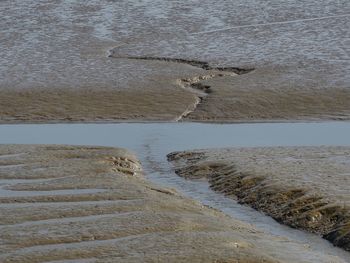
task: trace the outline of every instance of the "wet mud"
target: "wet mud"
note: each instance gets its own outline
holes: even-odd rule
[[[168,155],[169,161],[173,162],[176,168],[176,173],[180,176],[191,179],[207,178],[212,189],[238,200],[242,203],[247,204],[271,216],[278,221],[293,227],[302,229],[319,234],[337,246],[350,251],[350,198],[349,194],[350,150],[346,147],[271,147],[269,148],[236,148],[216,150],[177,152]]]
[[[131,57],[133,56],[122,57],[118,56],[118,52],[117,54],[118,49],[115,50],[111,49],[109,57],[112,58],[121,58],[128,59],[141,60],[156,61],[160,61],[185,64],[195,67],[196,67],[209,71],[231,72],[237,74],[237,75],[246,74],[254,70],[253,68],[247,68],[249,69],[234,67],[222,67],[212,66],[207,62],[195,60],[190,60],[178,58],[158,57]]]

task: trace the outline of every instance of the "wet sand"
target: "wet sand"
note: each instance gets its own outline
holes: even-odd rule
[[[73,146],[41,145],[1,145],[0,150],[0,227],[1,233],[0,258],[2,262],[45,262],[49,261],[76,262],[153,262],[157,261],[178,262],[328,262],[346,262],[338,258],[329,256],[320,251],[311,251],[304,244],[291,241],[284,237],[272,236],[214,210],[182,196],[173,190],[155,186],[144,179],[141,166],[137,159],[126,150],[114,148]],[[16,196],[5,196],[8,190],[19,194]],[[74,189],[75,193],[63,193],[70,190]],[[84,189],[87,193],[78,193]]]
[[[329,1],[320,5],[318,1],[286,1],[282,2],[257,0],[228,2],[222,0],[213,5],[211,1],[189,1],[185,3],[177,1],[92,1],[82,4],[75,1],[7,1],[0,3],[0,13],[3,18],[0,22],[2,40],[0,44],[0,123],[41,122],[115,122],[128,120],[139,121],[198,121],[221,122],[284,120],[349,119],[350,99],[349,80],[349,40],[350,6],[348,1]],[[219,68],[255,69],[247,74],[235,76],[220,76],[212,71]]]
[[[0,123],[35,123],[90,122],[156,121],[180,121],[225,122],[229,123],[240,122],[302,121],[329,120],[350,120],[350,88],[334,88],[284,87],[275,80],[273,76],[267,75],[266,87],[261,86],[261,79],[255,75],[254,71],[241,75],[234,74],[228,75],[220,71],[199,69],[182,63],[163,61],[156,61],[152,58],[151,63],[156,64],[162,77],[156,76],[152,84],[145,82],[134,88],[134,83],[120,89],[106,87],[60,88],[52,89],[44,88],[16,89],[0,89]],[[162,75],[160,68],[175,69],[179,71],[178,77]],[[245,81],[249,82],[248,86]]]
[[[168,157],[175,165],[177,174],[186,178],[193,179],[207,178],[213,190],[220,192],[271,216],[280,222],[296,228],[304,229],[321,235],[336,245],[350,251],[350,197],[349,193],[350,155],[350,147],[262,147],[260,148],[235,148],[178,152],[172,153]]]
[[[318,1],[234,1],[201,1],[200,5],[195,1],[91,1],[82,4],[76,1],[7,1],[0,2],[0,36],[0,123],[133,122],[156,121],[187,122],[246,122],[320,120],[350,120],[350,59],[349,40],[350,6],[348,1],[330,1],[321,5]],[[0,146],[0,261],[11,262],[71,261],[76,262],[140,261],[201,262],[343,262],[300,243],[268,234],[180,195],[172,190],[157,187],[144,179],[137,158],[125,150],[95,147],[43,146]],[[231,166],[231,155],[227,152],[222,163],[206,153],[215,166],[200,163],[199,175],[208,176],[215,190],[226,192],[227,185],[239,183],[231,190],[241,200],[287,224],[321,234],[339,246],[349,250],[349,237],[346,165],[333,167],[333,161],[309,163],[307,156],[300,157],[301,168],[314,171],[313,175],[284,179],[295,166],[282,169],[284,177],[278,177],[278,171],[266,166],[276,174],[270,184],[271,175],[239,177],[245,183],[226,180],[236,168]],[[177,171],[185,177],[203,160],[191,160],[190,167]],[[324,180],[326,173],[319,172],[318,167],[337,174],[335,186],[333,178]],[[210,178],[215,169],[220,172],[219,178]],[[311,148],[309,155],[319,151]]]

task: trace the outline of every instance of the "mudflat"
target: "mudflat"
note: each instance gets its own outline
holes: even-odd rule
[[[173,162],[176,168],[176,173],[181,176],[192,179],[207,178],[212,189],[220,192],[264,212],[277,220],[290,226],[307,230],[321,235],[336,245],[350,251],[350,186],[349,182],[350,166],[350,147],[263,147],[261,148],[237,148],[176,152],[168,155],[169,160]]]
[[[321,4],[317,0],[288,1],[278,2],[271,0],[233,1],[207,1],[172,1],[90,1],[83,4],[75,1],[13,1],[8,0],[0,2],[0,32],[2,39],[0,43],[0,123],[27,122],[113,122],[129,120],[138,121],[179,121],[183,120],[217,122],[317,119],[349,119],[350,50],[348,45],[350,21],[350,2],[345,0],[332,0]],[[236,69],[236,75],[221,73],[228,69]]]
[[[340,259],[310,250],[306,245],[290,241],[286,238],[269,235],[241,222],[187,198],[170,189],[161,188],[150,183],[144,179],[141,165],[135,156],[123,149],[99,147],[41,145],[0,145],[0,262],[157,262],[325,262],[345,262]]]

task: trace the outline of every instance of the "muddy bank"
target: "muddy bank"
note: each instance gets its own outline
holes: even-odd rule
[[[122,89],[114,88],[80,88],[76,89],[64,88],[51,89],[43,88],[19,89],[10,89],[0,90],[0,123],[39,123],[62,122],[111,122],[134,121],[189,121],[212,122],[255,122],[315,120],[350,120],[350,89],[344,88],[294,88],[290,87],[266,88],[259,86],[261,83],[255,71],[236,68],[219,68],[204,70],[184,63],[151,59],[149,63],[156,63],[158,67],[166,67],[179,70],[178,78],[165,75],[161,77],[157,76],[150,85],[146,84],[137,88],[131,84]],[[273,78],[270,83],[278,84]],[[188,68],[190,73],[182,73]],[[249,81],[250,85],[244,84],[245,80]]]
[[[310,120],[350,120],[350,89],[344,88],[325,88],[283,87],[286,83],[282,83],[273,76],[266,75],[258,70],[245,75],[234,78],[228,78],[224,77],[220,79],[202,81],[202,85],[210,87],[211,93],[186,119],[192,121],[215,122],[221,122],[280,121],[293,120],[291,121]],[[264,84],[262,84],[265,77]]]
[[[2,262],[36,262],[82,260],[82,262],[148,262],[162,261],[175,262],[236,262],[345,262],[338,258],[329,256],[320,251],[312,251],[304,244],[292,242],[286,238],[268,235],[248,225],[182,196],[170,189],[160,188],[144,180],[140,163],[132,154],[122,149],[98,147],[60,146],[55,145],[39,146],[1,145],[0,150],[0,258]]]
[[[147,90],[137,90],[133,89],[129,90],[98,89],[86,90],[62,89],[55,90],[39,89],[5,91],[0,91],[0,123],[30,123],[71,122],[101,122],[140,121],[172,121],[178,118],[192,105],[195,104],[196,96],[188,92],[176,87],[176,84],[170,84],[170,88],[166,89],[161,89],[155,88]]]
[[[168,155],[168,159],[174,163],[178,175],[192,179],[207,178],[213,190],[218,191],[267,214],[279,221],[293,227],[304,229],[321,235],[335,245],[350,251],[350,198],[349,194],[350,152],[349,147],[271,147],[269,148],[237,148],[199,151],[177,152]]]

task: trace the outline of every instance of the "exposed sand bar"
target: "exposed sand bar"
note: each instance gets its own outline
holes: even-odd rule
[[[350,119],[350,99],[350,52],[348,43],[350,23],[350,3],[346,0],[315,1],[311,0],[277,2],[273,0],[230,1],[220,0],[213,4],[210,0],[184,2],[171,0],[113,1],[33,1],[7,0],[0,3],[0,16],[0,123],[39,122],[78,122],[91,121],[117,122],[126,120],[141,121],[168,121],[183,120],[217,122],[258,121],[279,120]],[[213,69],[255,69],[247,74],[236,76],[222,76],[188,83],[196,88],[210,91],[205,98],[192,90],[183,88],[179,83],[211,75]]]
[[[255,226],[261,231],[273,235],[277,235],[308,248],[311,254],[317,254],[320,250],[325,255],[332,255],[347,262],[349,257],[348,253],[334,247],[328,242],[315,235],[295,230],[277,223],[269,217],[247,207],[239,205],[233,200],[210,190],[206,182],[187,181],[173,173],[172,168],[166,160],[166,154],[172,151],[205,147],[244,146],[263,145],[300,145],[309,144],[316,145],[327,144],[332,145],[337,144],[350,145],[349,137],[350,127],[346,122],[333,122],[329,123],[292,123],[219,125],[192,123],[119,124],[83,124],[29,125],[0,125],[0,143],[75,144],[101,145],[127,148],[135,151],[142,162],[146,179],[161,186],[176,189],[184,195],[199,201],[203,204],[225,212],[236,220]],[[27,168],[15,158],[25,157],[21,151],[1,154],[0,161],[6,161],[6,165],[0,171],[15,174]],[[16,185],[26,183],[35,184],[46,183],[51,178],[41,178],[43,173],[50,175],[47,170],[37,167],[34,170],[37,177],[22,180],[18,178],[2,180],[4,184]],[[108,200],[85,201],[84,204],[96,205],[104,203],[111,204]],[[40,208],[44,204],[40,203],[21,203],[18,208],[27,206]],[[47,206],[52,207],[60,206],[61,202],[48,202]],[[76,191],[95,191],[95,186],[88,189],[79,189]],[[0,205],[5,208],[14,205],[13,203]],[[103,213],[107,217],[110,213],[106,207]],[[56,194],[67,189],[55,189]],[[21,191],[22,195],[28,195],[28,191]],[[77,222],[84,218],[83,214],[80,218],[76,218]],[[20,193],[13,188],[12,194]],[[315,258],[311,255],[310,262],[314,262]],[[69,203],[79,205],[77,201]],[[328,137],[331,132],[335,137]],[[54,165],[51,169],[55,169]],[[63,198],[59,196],[55,198]]]
[[[177,175],[192,179],[207,178],[212,189],[238,200],[270,215],[277,220],[288,225],[317,233],[346,250],[350,250],[350,180],[350,147],[267,147],[263,148],[235,148],[211,150],[203,150],[172,153],[167,157],[175,164]]]
[[[0,170],[0,187],[12,191],[30,191],[38,195],[5,196],[0,192],[0,256],[1,262],[128,262],[263,262],[347,262],[339,258],[330,256],[320,251],[313,251],[303,244],[295,242],[283,237],[273,236],[260,231],[249,225],[206,207],[171,190],[158,187],[144,180],[140,164],[134,156],[125,150],[113,148],[95,147],[46,145],[40,146],[0,145],[0,155],[7,157],[1,159],[1,166],[15,163],[24,165],[6,171]],[[77,189],[75,194],[54,194],[57,190]],[[100,192],[78,193],[78,189],[100,189]],[[47,195],[39,195],[43,191],[47,191]]]

